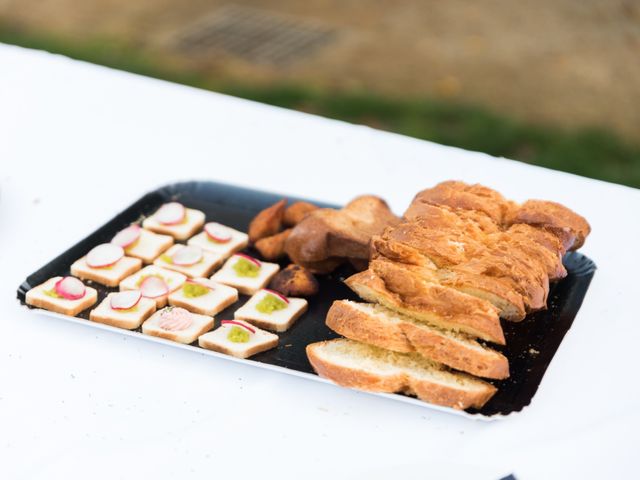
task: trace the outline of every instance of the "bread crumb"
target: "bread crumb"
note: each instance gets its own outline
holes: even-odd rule
[[[533,356],[535,356],[539,354],[540,352],[537,350],[533,348],[530,348],[529,350],[529,354]]]

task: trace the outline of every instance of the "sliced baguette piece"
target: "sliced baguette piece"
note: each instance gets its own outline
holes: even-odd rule
[[[326,323],[333,331],[350,339],[403,353],[415,352],[429,359],[443,364],[449,367],[482,377],[497,379],[503,379],[509,377],[509,366],[507,358],[497,351],[487,348],[468,336],[436,327],[395,312],[379,305],[341,300],[333,303],[327,314]]]
[[[417,354],[399,353],[347,339],[337,339],[310,344],[306,348],[307,355],[311,364],[320,377],[326,378],[342,386],[373,392],[402,393],[416,396],[423,401],[455,409],[480,408],[490,399],[497,390],[493,385],[465,374],[450,372],[442,365],[428,360]]]

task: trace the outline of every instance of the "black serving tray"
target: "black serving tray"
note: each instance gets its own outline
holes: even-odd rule
[[[521,410],[530,403],[550,362],[578,312],[596,268],[590,259],[578,253],[565,255],[564,262],[569,274],[566,278],[552,286],[549,296],[548,309],[534,313],[520,323],[502,322],[507,345],[500,349],[509,359],[511,376],[508,380],[492,382],[499,388],[497,394],[480,410],[467,409],[466,414],[477,418],[510,414]],[[148,193],[96,231],[30,275],[18,288],[17,297],[24,306],[26,291],[54,276],[68,275],[71,264],[98,244],[109,241],[120,229],[151,214],[162,204],[170,200],[177,200],[189,207],[204,211],[208,221],[215,221],[246,232],[250,220],[261,210],[281,199],[283,195],[253,190],[220,183],[194,181],[169,185]],[[88,321],[89,309],[74,317],[44,312],[54,316],[121,333],[233,360],[279,370],[309,378],[320,379],[314,372],[306,357],[305,348],[310,343],[339,337],[324,324],[326,313],[334,300],[341,299],[357,300],[357,296],[342,282],[354,271],[348,265],[329,275],[319,276],[320,293],[310,299],[308,312],[288,331],[280,334],[279,347],[257,355],[248,360],[240,360],[200,348],[196,344],[188,346],[165,340]],[[216,316],[216,328],[221,319],[233,318],[233,312],[247,300],[242,294],[239,301]],[[455,411],[431,405],[401,394],[378,394],[440,410]],[[87,282],[98,290],[98,303],[113,289]],[[245,252],[260,258],[257,252],[249,248]],[[291,202],[303,199],[287,197]]]

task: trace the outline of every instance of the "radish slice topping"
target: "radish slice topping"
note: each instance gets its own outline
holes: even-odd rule
[[[94,247],[87,255],[86,262],[89,267],[96,268],[109,266],[114,264],[124,256],[124,251],[121,246],[110,243],[106,243]]]
[[[203,252],[201,247],[193,245],[186,245],[176,251],[171,257],[173,264],[183,266],[187,266],[192,265],[197,263],[201,260],[203,256]]]
[[[214,222],[210,222],[204,226],[204,230],[208,236],[213,240],[220,243],[224,243],[229,242],[232,238],[231,234],[227,231],[225,227],[220,224]]]
[[[86,287],[79,279],[70,276],[66,276],[56,282],[54,289],[56,293],[66,299],[71,300],[76,300],[81,298],[85,296],[86,291]]]
[[[254,329],[244,323],[234,320],[222,320],[221,322],[221,326],[230,325],[234,325],[239,326],[245,329],[251,333],[254,334],[256,333]]]
[[[142,296],[141,291],[137,290],[132,290],[128,291],[124,291],[115,293],[110,296],[110,305],[112,309],[117,310],[125,310],[130,309],[136,306],[140,300]]]
[[[184,206],[177,202],[171,202],[169,203],[163,204],[155,214],[154,216],[156,220],[160,223],[167,225],[172,225],[180,223],[184,219],[186,211]]]
[[[275,296],[283,301],[288,304],[290,303],[289,299],[285,296],[276,291],[269,289],[263,289],[264,291],[269,293],[270,294]]]
[[[111,243],[119,246],[125,248],[131,245],[136,242],[139,238],[142,230],[140,226],[134,224],[122,230],[115,235],[111,241]]]
[[[192,314],[185,309],[178,307],[170,307],[162,311],[160,319],[158,324],[161,329],[172,331],[179,331],[190,327],[193,321],[192,318]]]
[[[261,262],[253,257],[250,256],[245,254],[240,253],[236,253],[235,256],[243,258],[251,262],[257,266],[259,269],[261,266]]]
[[[155,276],[149,276],[140,284],[140,289],[142,296],[150,298],[155,298],[160,297],[169,293],[169,289],[165,281]]]

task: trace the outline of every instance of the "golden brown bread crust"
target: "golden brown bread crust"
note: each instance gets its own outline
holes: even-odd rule
[[[309,269],[315,273],[327,273],[330,266],[334,268],[345,259],[369,259],[369,254],[371,237],[382,232],[387,226],[396,224],[400,221],[389,209],[388,205],[380,198],[368,195],[355,198],[341,210],[325,209],[318,209],[308,213],[300,223],[295,226],[285,244],[285,250],[292,261]],[[322,263],[331,260],[328,264]]]
[[[386,307],[417,319],[431,323],[443,328],[463,332],[504,346],[505,340],[496,309],[490,303],[441,285],[424,282],[415,275],[405,275],[399,270],[391,268],[377,268],[384,275],[384,279],[371,269],[351,276],[344,282],[363,299]]]
[[[306,346],[306,352],[310,363],[319,376],[329,379],[339,385],[371,392],[396,393],[403,393],[417,397],[421,400],[438,405],[456,409],[481,408],[494,395],[497,390],[494,386],[485,382],[475,381],[482,383],[484,388],[473,390],[451,385],[446,385],[425,379],[418,378],[402,373],[381,375],[354,367],[349,367],[335,363],[322,355],[322,346],[329,342],[318,342]],[[465,374],[457,374],[465,377]]]
[[[255,243],[255,247],[260,253],[265,260],[277,260],[285,255],[284,248],[285,243],[292,230],[293,229],[286,229],[286,230],[271,236],[259,239]]]
[[[381,315],[371,314],[358,308],[353,302],[340,300],[333,303],[327,314],[326,323],[333,331],[350,339],[403,353],[417,352],[427,358],[455,369],[486,378],[503,379],[509,376],[508,360],[500,353],[481,346],[471,338],[460,339],[460,336],[450,334],[426,325],[420,325],[396,315],[397,322],[386,321]],[[395,315],[389,311],[388,315]]]
[[[293,203],[286,208],[284,212],[284,216],[283,221],[286,226],[291,227],[296,225],[310,212],[319,208],[311,203],[302,201],[298,201]]]
[[[589,224],[586,219],[564,206],[555,202],[538,200],[528,200],[518,208],[512,212],[508,220],[508,224],[513,224],[522,223],[546,230],[554,234],[561,241],[564,251],[576,250],[582,246],[591,229]]]
[[[305,268],[295,264],[291,264],[276,274],[269,284],[270,288],[279,292],[286,296],[297,297],[309,297],[317,294],[319,287],[317,279]]]
[[[274,204],[258,213],[250,223],[248,230],[249,240],[252,244],[263,238],[277,234],[281,229],[286,204],[286,200],[282,199]]]

